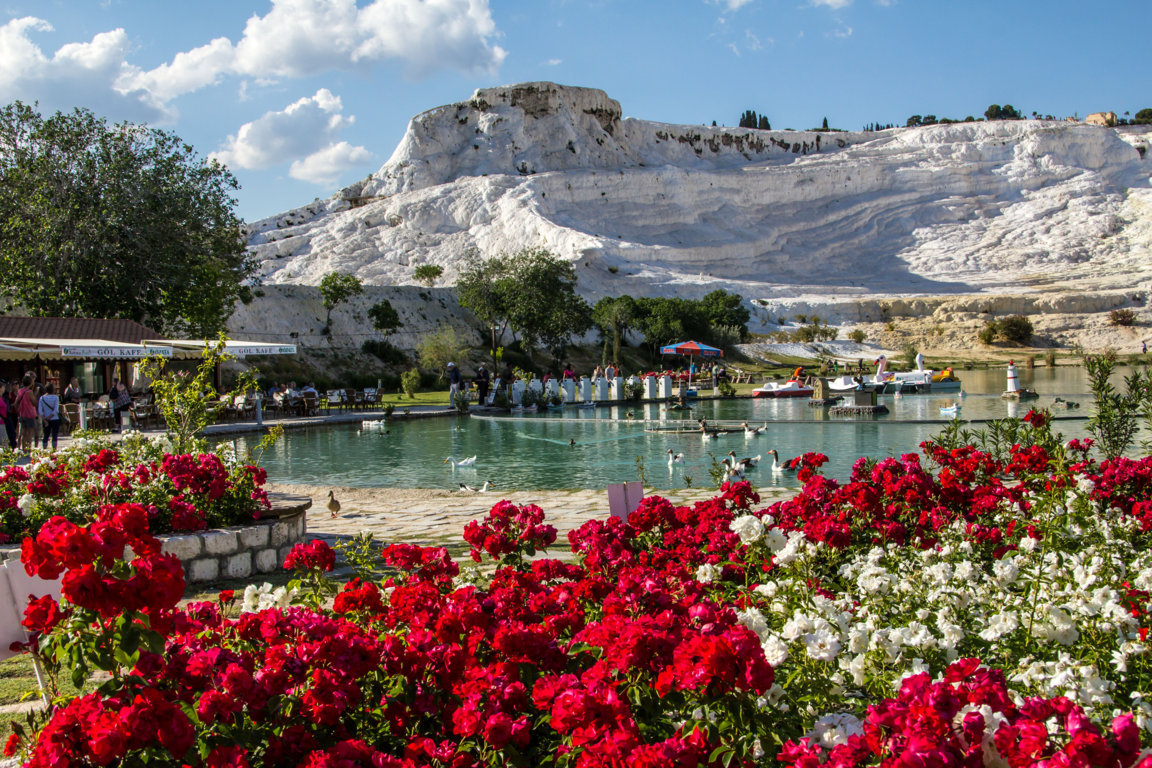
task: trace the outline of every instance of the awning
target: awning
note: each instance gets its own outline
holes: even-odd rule
[[[293,355],[297,353],[297,347],[293,344],[285,344],[265,343],[241,340],[226,340],[225,345],[226,354],[236,357],[241,357],[265,355]],[[178,359],[188,359],[200,357],[207,346],[213,346],[219,342],[213,339],[205,340],[187,340],[165,339],[154,342],[170,346],[173,350],[173,356]]]
[[[28,359],[38,356],[45,360],[72,359],[136,360],[151,356],[172,357],[173,351],[171,347],[159,342],[144,342],[137,344],[96,339],[16,338],[1,338],[0,343],[0,359]]]

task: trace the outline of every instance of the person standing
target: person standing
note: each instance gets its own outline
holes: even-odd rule
[[[475,378],[475,383],[477,388],[479,403],[482,406],[486,405],[490,383],[490,374],[486,367],[486,364],[481,363]]]
[[[456,406],[458,396],[460,395],[462,377],[458,369],[452,361],[447,364],[447,374],[450,386],[449,393],[449,406]]]
[[[114,421],[113,431],[119,433],[121,430],[121,414],[125,411],[130,409],[131,405],[131,395],[122,380],[115,380],[112,390],[114,394],[110,395],[112,402]]]
[[[17,394],[15,405],[19,422],[19,442],[21,449],[30,451],[33,443],[36,424],[37,412],[32,387],[34,378],[29,374],[25,374],[22,380],[20,389]]]
[[[61,420],[59,397],[55,394],[55,384],[49,381],[44,393],[38,400],[37,409],[43,424],[43,448],[47,449],[50,438],[53,450],[57,448],[58,437]]]
[[[17,435],[18,419],[15,403],[16,391],[15,385],[9,385],[5,384],[3,391],[0,391],[0,395],[3,399],[5,404],[5,417],[3,426],[10,447],[15,451],[18,447],[18,439]]]

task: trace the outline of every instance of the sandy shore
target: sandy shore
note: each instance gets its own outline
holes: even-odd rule
[[[268,484],[268,491],[310,496],[314,506],[308,511],[307,524],[310,536],[335,541],[368,531],[380,542],[404,542],[428,545],[460,542],[464,527],[472,520],[481,518],[500,500],[507,499],[517,504],[538,504],[544,511],[548,522],[557,527],[560,538],[590,519],[607,517],[609,513],[608,495],[605,490],[528,491],[475,493],[446,491],[441,489],[329,487],[292,484]],[[688,504],[716,495],[714,489],[678,489],[667,491],[651,491],[678,504]],[[789,489],[766,489],[761,491],[762,503],[766,504],[792,494]],[[333,490],[341,508],[334,518],[327,508],[328,491]]]

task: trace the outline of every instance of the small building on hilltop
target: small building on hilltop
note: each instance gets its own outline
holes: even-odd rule
[[[1117,115],[1113,112],[1109,111],[1107,112],[1099,112],[1090,114],[1084,119],[1087,124],[1097,125],[1107,127],[1115,127],[1117,124]]]

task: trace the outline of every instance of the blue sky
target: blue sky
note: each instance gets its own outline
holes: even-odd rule
[[[765,113],[776,129],[815,127],[827,116],[831,126],[855,130],[870,122],[903,123],[909,115],[979,116],[990,103],[1011,103],[1023,112],[1063,116],[1110,109],[1121,115],[1152,106],[1146,77],[1149,0],[697,0],[7,0],[0,23],[0,100],[39,101],[43,113],[83,106],[112,119],[145,122],[174,131],[202,152],[225,160],[240,182],[238,213],[252,221],[328,195],[377,169],[391,155],[411,116],[430,107],[467,99],[475,88],[533,80],[601,88],[621,103],[625,115],[658,121],[736,125],[745,108]]]

